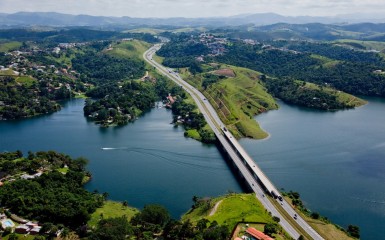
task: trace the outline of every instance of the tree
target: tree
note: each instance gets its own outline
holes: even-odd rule
[[[305,240],[304,236],[302,235],[300,235],[298,239],[299,240]]]
[[[209,223],[209,220],[208,220],[204,218],[202,219],[201,219],[197,222],[196,226],[198,230],[198,231],[203,232],[203,229],[204,231],[207,227],[207,223]]]
[[[267,223],[264,227],[264,233],[270,236],[272,236],[272,234],[274,234],[278,232],[278,228],[277,224],[273,223]]]
[[[10,227],[6,227],[2,235],[2,236],[6,236],[10,234],[11,232],[12,234],[12,228]]]
[[[126,216],[122,216],[122,217],[103,219],[99,221],[97,229],[92,233],[89,237],[90,240],[122,240],[126,239],[126,235],[132,234],[134,233],[132,227],[129,223]]]
[[[280,222],[280,218],[276,216],[273,216],[273,220],[278,223]]]
[[[122,206],[124,207],[128,207],[128,201],[126,200],[122,202]]]
[[[8,238],[8,240],[17,240],[20,238],[15,234],[17,233],[11,233]]]
[[[349,225],[347,229],[348,234],[353,237],[359,239],[360,237],[360,230],[358,226],[353,225]]]
[[[155,205],[146,205],[140,214],[139,212],[138,215],[138,220],[145,223],[149,223],[162,226],[162,227],[170,220],[170,216],[167,210],[163,206],[154,204]]]
[[[216,224],[215,224],[211,226],[204,231],[203,235],[203,239],[206,240],[218,240],[227,239],[229,234],[229,231],[227,227],[225,226],[220,226]]]
[[[107,199],[109,195],[109,193],[107,192],[103,192],[103,194],[102,195],[104,200],[108,200]]]
[[[103,108],[104,109],[99,110],[98,113],[97,120],[101,121],[105,121],[108,120],[109,114],[107,110]]]
[[[19,150],[17,150],[16,153],[18,158],[19,158],[23,157],[23,153]]]
[[[312,212],[311,214],[311,218],[315,219],[319,219],[320,218],[320,214],[316,212]]]

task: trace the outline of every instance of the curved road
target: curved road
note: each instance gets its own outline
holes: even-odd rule
[[[225,125],[222,122],[214,109],[202,93],[186,82],[175,72],[154,61],[152,57],[155,52],[161,48],[162,44],[156,44],[143,54],[143,58],[151,65],[156,68],[161,73],[166,76],[179,85],[191,95],[196,103],[199,109],[212,129],[231,159],[232,159],[237,168],[241,173],[245,180],[256,194],[256,196],[263,205],[267,211],[271,212],[273,216],[276,216],[280,218],[279,224],[287,231],[292,238],[297,239],[300,235],[297,231],[281,214],[270,200],[264,195],[264,191],[252,174],[247,168],[244,162],[245,160],[249,166],[253,166],[254,173],[260,178],[262,177],[261,181],[268,185],[266,188],[275,190],[278,195],[279,193],[273,185],[255,163],[248,155],[246,151],[240,146],[235,138],[228,132],[226,133],[227,137],[231,139],[231,144],[237,148],[237,151],[235,151],[228,140],[223,136],[222,130]],[[314,239],[323,239],[309,224],[298,215],[296,221],[307,233],[310,236]],[[294,217],[296,213],[289,203],[285,201],[274,200],[281,204],[282,209],[287,212],[287,214]],[[239,154],[243,156],[243,161],[240,157]]]

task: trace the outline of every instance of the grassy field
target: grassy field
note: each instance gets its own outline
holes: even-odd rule
[[[181,77],[198,89],[200,89],[213,106],[222,120],[236,137],[246,137],[258,139],[266,138],[268,134],[260,128],[259,124],[254,120],[253,116],[271,109],[277,109],[278,107],[274,99],[266,90],[262,85],[259,79],[259,72],[248,69],[221,64],[218,69],[230,69],[234,71],[236,77],[231,77],[225,78],[211,85],[206,89],[202,89],[202,83],[204,80],[203,74],[191,75],[187,69],[183,68],[179,69]],[[215,72],[208,66],[204,65],[205,72]]]
[[[29,76],[20,76],[22,77],[18,77],[17,76],[16,81],[22,84],[27,87],[30,87],[32,84],[37,82],[36,79],[33,78]]]
[[[51,60],[56,62],[61,65],[72,66],[72,64],[71,60],[75,58],[75,54],[74,53],[72,54],[67,57],[66,54],[63,54],[59,56],[61,57],[48,56],[47,58]]]
[[[164,57],[159,56],[156,54],[154,54],[153,57],[153,59],[157,62],[161,64],[163,63]]]
[[[138,29],[133,29],[125,31],[123,32],[130,33],[148,33],[154,35],[156,35],[164,32],[167,31],[163,29],[149,28],[136,28]]]
[[[15,74],[13,70],[11,69],[7,69],[9,70],[1,70],[0,73],[1,76],[14,76]]]
[[[357,43],[363,46],[368,50],[376,50],[381,51],[385,50],[385,42],[373,41],[364,41],[358,40],[346,39],[342,39],[334,42],[339,43]]]
[[[13,41],[12,42],[0,43],[0,52],[6,52],[11,51],[17,49],[22,46],[22,43],[21,42]]]
[[[189,212],[182,216],[182,221],[190,220],[193,224],[204,218],[210,221],[217,221],[221,225],[227,225],[230,231],[231,231],[236,227],[239,222],[248,222],[259,223],[249,225],[255,227],[258,229],[263,231],[264,224],[269,223],[274,223],[274,221],[270,215],[266,211],[260,202],[256,198],[254,194],[228,194],[228,195],[212,199],[211,204],[212,208],[207,210],[203,207],[199,207]],[[220,202],[214,214],[210,216],[211,211],[218,202]],[[278,239],[287,239],[282,235],[276,235],[275,238]],[[242,229],[240,229],[240,233],[242,233]]]
[[[319,55],[315,54],[312,54],[311,57],[315,59],[320,60],[322,62],[322,66],[326,68],[335,66],[335,65],[339,63],[341,61],[331,59],[324,56]]]
[[[35,239],[36,236],[21,234],[16,234],[18,240],[31,240]],[[2,240],[8,240],[10,235],[6,235],[8,236],[2,237]]]
[[[121,202],[107,201],[106,201],[103,207],[99,208],[91,215],[91,219],[88,221],[88,225],[91,226],[96,226],[98,222],[101,218],[101,215],[105,218],[120,217],[125,215],[128,219],[129,221],[137,212],[138,214],[139,210],[135,208],[129,207],[124,207]]]
[[[255,121],[253,117],[258,114],[278,107],[274,99],[266,90],[259,81],[259,73],[248,69],[230,66],[223,66],[233,70],[236,76],[233,78],[226,78],[212,85],[204,91],[205,95],[219,114],[222,120],[237,137],[243,136],[258,139],[266,138],[268,134],[260,128],[259,124]]]
[[[212,199],[212,207],[214,207],[215,203],[221,201],[215,213],[211,216],[209,216],[212,209],[206,211],[201,207],[189,212],[182,216],[183,221],[188,219],[194,223],[198,222],[200,219],[205,218],[211,221],[216,221],[220,224],[224,224],[228,225],[230,229],[233,229],[237,223],[243,220],[246,222],[251,222],[272,223],[273,221],[270,215],[266,212],[264,208],[254,195],[255,194],[230,194],[228,195]]]
[[[200,135],[196,129],[190,129],[192,130],[187,130],[185,134],[186,137],[192,138],[199,141],[201,140],[201,136]]]
[[[149,49],[151,45],[148,43],[141,41],[137,40],[134,40],[130,41],[125,41],[118,44],[116,44],[112,46],[112,50],[109,50],[108,53],[109,54],[120,57],[126,58],[137,59],[141,59],[142,61],[143,57],[142,56],[145,51]]]

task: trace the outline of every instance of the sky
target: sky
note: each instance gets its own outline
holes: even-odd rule
[[[350,14],[373,16],[385,16],[385,0],[276,0],[0,0],[0,13],[13,13],[22,11],[31,12],[56,12],[72,14],[84,14],[98,16],[107,16],[152,17],[202,17],[231,16],[241,14],[274,12],[286,16],[330,16]]]

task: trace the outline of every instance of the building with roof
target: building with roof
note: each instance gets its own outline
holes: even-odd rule
[[[249,227],[246,231],[247,233],[258,240],[272,240],[274,239],[269,236],[260,231],[259,231],[252,227]]]

